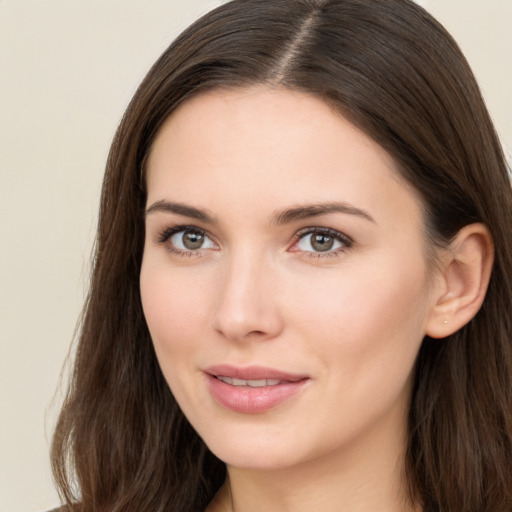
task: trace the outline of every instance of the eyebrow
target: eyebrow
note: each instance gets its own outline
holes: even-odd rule
[[[376,223],[369,213],[364,210],[343,202],[329,202],[319,204],[303,205],[283,210],[274,215],[272,219],[272,223],[278,225],[287,224],[295,221],[302,220],[333,213],[339,213],[353,215],[360,217],[371,222]]]
[[[318,204],[302,205],[285,209],[274,214],[271,220],[271,224],[276,225],[282,225],[291,223],[297,221],[316,217],[333,213],[339,213],[357,216],[374,223],[375,221],[368,212],[364,210],[343,202],[330,202]],[[171,213],[180,215],[195,219],[210,224],[216,223],[215,217],[206,210],[190,206],[185,204],[163,200],[159,200],[146,209],[146,215],[157,212]]]
[[[211,224],[215,222],[214,218],[208,211],[180,203],[163,200],[158,200],[145,210],[146,215],[157,212],[172,213],[195,219],[207,223]]]

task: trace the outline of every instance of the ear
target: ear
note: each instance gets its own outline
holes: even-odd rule
[[[483,302],[488,286],[494,259],[494,248],[492,238],[484,224],[476,223],[464,227],[457,234],[446,251],[441,256],[441,264],[434,299],[434,303],[427,320],[426,334],[433,338],[443,338],[452,334],[469,322],[477,313]]]

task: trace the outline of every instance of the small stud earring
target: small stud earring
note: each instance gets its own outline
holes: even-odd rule
[[[444,319],[446,320],[443,320],[443,324],[448,324],[448,320]]]

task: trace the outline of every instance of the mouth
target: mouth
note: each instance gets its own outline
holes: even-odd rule
[[[249,380],[239,379],[231,377],[225,376],[216,376],[215,378],[227,384],[234,386],[242,386],[246,387],[259,388],[267,386],[275,386],[280,384],[284,382],[276,379],[269,379]]]
[[[305,375],[293,374],[269,368],[255,366],[243,368],[226,365],[221,365],[208,368],[205,372],[208,382],[208,388],[211,396],[218,405],[235,412],[249,414],[261,413],[277,407],[286,402],[304,389],[311,379]]]
[[[225,364],[208,367],[204,372],[231,385],[246,385],[256,387],[261,387],[266,380],[267,385],[276,385],[282,382],[295,382],[309,378],[304,374],[299,374],[291,373],[269,367],[259,366],[255,366],[241,367]]]

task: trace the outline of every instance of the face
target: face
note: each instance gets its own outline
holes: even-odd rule
[[[146,237],[140,284],[144,311],[161,369],[182,410],[209,448],[232,467],[283,468],[329,456],[346,460],[372,445],[399,446],[403,439],[410,394],[411,373],[432,305],[421,205],[413,191],[399,179],[393,160],[382,148],[315,96],[284,90],[258,87],[209,92],[192,98],[179,107],[162,126],[148,159]]]

